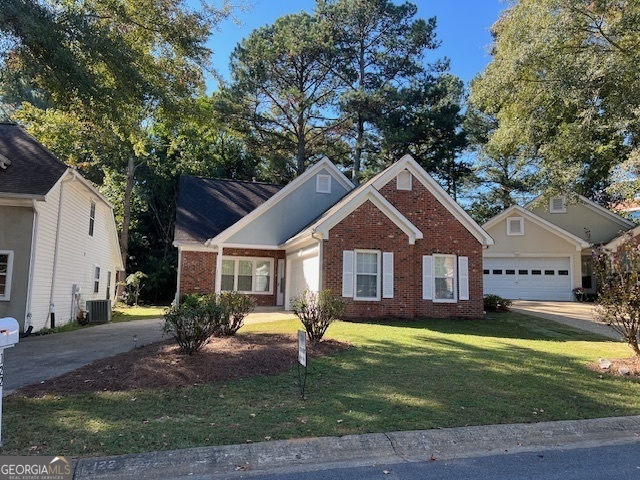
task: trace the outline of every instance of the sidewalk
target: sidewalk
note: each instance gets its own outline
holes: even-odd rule
[[[559,449],[640,443],[640,415],[587,420],[550,422],[533,424],[495,425],[419,431],[384,433],[278,441],[215,447],[209,447],[98,458],[82,458],[75,463],[74,480],[170,480],[212,480],[226,478],[245,478],[260,474],[282,474],[305,470],[320,470],[339,467],[426,461],[433,461],[482,456]]]

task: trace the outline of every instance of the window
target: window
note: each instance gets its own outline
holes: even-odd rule
[[[412,175],[409,171],[405,170],[397,174],[397,190],[406,190],[408,191],[412,190]]]
[[[331,193],[331,175],[318,174],[316,177],[316,193]]]
[[[550,204],[549,209],[550,213],[566,213],[566,204],[564,196],[557,196],[550,199]]]
[[[94,266],[94,280],[93,293],[99,293],[100,279],[100,267],[98,266]]]
[[[541,270],[531,270],[531,275],[541,275]]]
[[[455,301],[456,297],[456,280],[455,261],[456,257],[453,255],[433,255],[434,265],[434,282],[435,288],[434,301]]]
[[[528,275],[528,270],[524,269],[520,269],[519,271],[518,269],[518,274],[521,275]]]
[[[511,269],[507,269],[505,272],[506,275],[515,275],[515,270]]]
[[[490,274],[490,270],[486,269],[484,269],[483,272],[484,275],[486,275]]]
[[[502,274],[502,270],[500,269],[496,269],[495,271],[494,269],[492,273],[495,275],[500,275]]]
[[[512,236],[520,235],[524,235],[524,219],[521,217],[509,217],[507,220],[507,235]]]
[[[90,213],[89,226],[89,235],[93,237],[94,231],[95,220],[96,210],[96,205],[94,201],[91,201]]]
[[[380,300],[380,251],[355,251],[355,294],[353,298],[363,300]]]
[[[245,293],[264,294],[272,293],[273,259],[265,258],[255,258],[240,257],[236,258],[225,258],[222,260],[221,287],[221,291],[236,291]]]
[[[0,251],[0,301],[10,301],[11,284],[13,261],[13,251]]]
[[[544,273],[546,275],[554,275],[555,273],[555,271],[553,270],[545,270]]]
[[[558,275],[563,276],[568,276],[569,273],[568,270],[558,270]]]

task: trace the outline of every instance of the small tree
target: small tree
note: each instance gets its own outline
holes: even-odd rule
[[[320,342],[330,324],[344,313],[346,305],[342,299],[332,295],[331,290],[323,290],[318,293],[305,290],[296,298],[292,302],[292,309],[304,325],[308,338],[314,342]]]
[[[233,292],[224,292],[219,295],[218,302],[222,312],[221,322],[216,333],[222,336],[233,336],[243,325],[244,318],[254,310],[255,306],[255,301],[249,296],[235,291]]]
[[[614,251],[601,248],[594,249],[594,257],[598,286],[597,307],[596,311],[600,320],[609,325],[622,336],[639,358],[640,356],[640,349],[638,345],[638,335],[640,328],[640,247],[637,239],[628,233]]]
[[[137,271],[131,274],[126,277],[125,285],[126,291],[126,299],[134,305],[138,305],[140,294],[143,287],[144,287],[143,280],[149,277],[141,271]]]
[[[164,314],[165,322],[162,332],[175,338],[182,351],[190,356],[202,348],[220,327],[224,311],[214,295],[186,295],[178,306],[173,307]]]

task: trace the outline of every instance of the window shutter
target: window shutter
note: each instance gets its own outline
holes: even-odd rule
[[[469,285],[468,262],[468,257],[458,257],[458,267],[459,289],[459,300],[469,300]]]
[[[383,294],[383,298],[393,298],[394,294],[394,275],[393,256],[393,252],[383,252]]]
[[[423,256],[423,271],[422,275],[423,283],[423,299],[428,300],[433,300],[433,256]]]
[[[331,175],[326,175],[318,174],[316,177],[316,193],[331,193]]]
[[[342,287],[342,297],[348,297],[353,298],[354,294],[354,251],[343,251],[343,264]]]

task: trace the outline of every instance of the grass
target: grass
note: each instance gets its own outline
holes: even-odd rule
[[[113,323],[125,322],[144,319],[151,319],[163,317],[166,307],[162,306],[122,306],[120,305],[113,308],[112,319]]]
[[[2,455],[104,455],[304,437],[437,428],[471,425],[546,421],[640,414],[640,384],[636,378],[602,376],[585,366],[599,357],[619,358],[631,355],[627,345],[548,321],[514,313],[490,315],[483,321],[426,320],[418,322],[334,323],[326,336],[350,342],[353,347],[333,357],[310,361],[306,402],[299,398],[296,369],[275,377],[255,377],[224,383],[157,391],[111,392],[30,399],[13,397],[5,398]],[[300,324],[294,320],[245,326],[241,332],[295,333]]]

